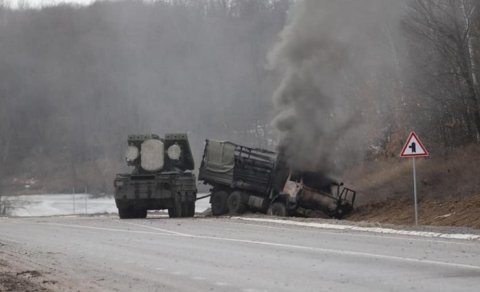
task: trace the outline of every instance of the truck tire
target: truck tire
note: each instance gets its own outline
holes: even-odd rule
[[[245,197],[243,193],[239,191],[234,191],[229,195],[226,204],[227,202],[227,208],[229,213],[239,215],[244,213],[246,209],[246,202]]]
[[[182,216],[185,217],[194,217],[195,211],[195,202],[186,202],[182,204]]]
[[[338,206],[333,217],[336,219],[342,219],[347,215],[351,213],[353,209],[351,205],[347,203]]]
[[[288,215],[286,207],[284,203],[278,202],[274,202],[269,208],[267,214],[272,216],[285,217]]]
[[[181,202],[174,202],[174,207],[168,209],[168,213],[170,218],[177,218],[182,217],[182,206]]]
[[[212,194],[211,199],[211,207],[212,215],[215,216],[220,216],[226,214],[228,210],[227,209],[227,204],[226,202],[228,197],[228,193],[224,191],[217,191]]]

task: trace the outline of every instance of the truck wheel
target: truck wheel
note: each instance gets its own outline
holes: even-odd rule
[[[227,207],[226,200],[227,202],[228,193],[224,191],[217,191],[212,194],[211,199],[211,205],[212,215],[215,216],[219,216],[223,215],[227,213]]]
[[[276,202],[269,207],[267,214],[272,216],[285,217],[287,216],[287,211],[286,207],[284,203]]]
[[[351,205],[347,203],[345,204],[340,205],[342,206],[337,207],[335,214],[333,217],[337,219],[342,219],[347,215],[351,213],[353,209]]]
[[[242,214],[245,212],[246,208],[246,201],[244,196],[241,192],[237,191],[233,191],[228,197],[227,202],[227,207],[230,214]]]

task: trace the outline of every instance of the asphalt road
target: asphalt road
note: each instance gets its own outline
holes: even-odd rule
[[[424,238],[420,237],[386,235],[361,232],[334,231],[300,226],[289,226],[272,223],[250,222],[225,218],[197,219],[178,219],[154,218],[143,220],[121,220],[111,217],[54,217],[50,218],[0,218],[0,256],[17,265],[25,265],[47,274],[58,283],[53,290],[91,291],[333,291],[480,291],[480,242]]]

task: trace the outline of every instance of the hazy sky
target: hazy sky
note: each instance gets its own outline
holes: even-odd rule
[[[117,0],[0,0],[0,3],[4,3],[9,6],[13,8],[17,8],[19,6],[37,7],[46,6],[63,3],[80,4],[89,4],[96,1],[119,1]],[[145,2],[154,1],[156,0],[143,0]]]
[[[42,6],[55,4],[62,3],[67,3],[84,4],[88,4],[92,2],[94,2],[94,0],[4,0],[4,2],[8,4],[12,7],[18,7],[19,3],[21,6],[23,2],[24,3],[29,6],[37,7]]]

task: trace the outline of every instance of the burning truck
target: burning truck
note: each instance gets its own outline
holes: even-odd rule
[[[206,140],[204,152],[199,171],[198,179],[211,186],[210,203],[213,216],[228,214],[241,214],[248,210],[261,212],[277,216],[286,216],[305,215],[308,210],[320,211],[332,218],[342,218],[353,210],[356,192],[318,173],[291,170],[287,164],[286,159],[281,153],[238,145],[234,143],[225,141]]]

